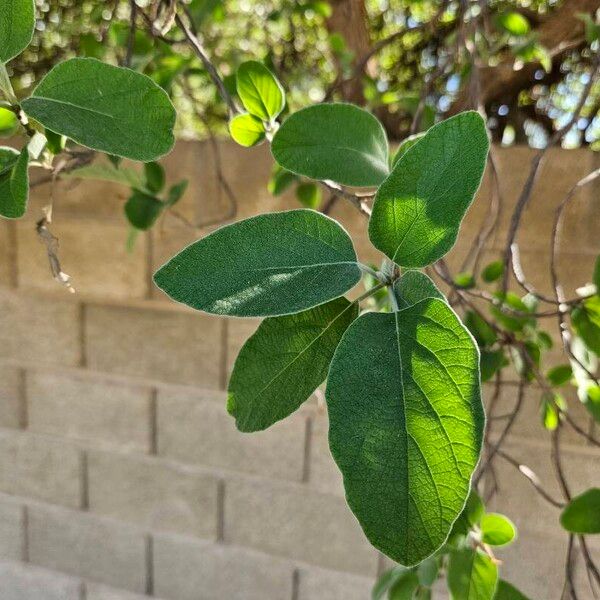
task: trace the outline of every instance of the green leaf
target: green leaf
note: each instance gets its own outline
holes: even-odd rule
[[[239,66],[236,78],[237,92],[245,108],[249,113],[263,121],[272,121],[281,113],[285,105],[285,96],[283,88],[273,73],[261,63],[256,61],[248,61]]]
[[[426,298],[437,298],[441,300],[446,301],[445,297],[439,290],[433,281],[424,273],[414,270],[408,270],[394,283],[394,291],[398,304],[399,308],[406,308],[411,306]]]
[[[495,331],[481,315],[474,311],[470,310],[465,313],[464,322],[465,325],[472,334],[480,346],[491,346],[497,341],[497,335]]]
[[[419,584],[418,575],[413,571],[406,571],[391,587],[388,594],[388,600],[412,600],[415,591]]]
[[[510,543],[515,539],[516,532],[514,524],[505,516],[497,513],[487,513],[482,517],[480,525],[482,532],[482,539],[484,543],[494,546],[502,546]]]
[[[149,191],[154,194],[160,193],[163,189],[165,184],[165,172],[163,167],[158,162],[149,162],[144,164],[145,187]]]
[[[25,214],[27,205],[29,190],[29,180],[28,175],[29,155],[27,147],[24,147],[20,153],[12,148],[4,147],[0,147],[0,215],[6,218],[13,219],[20,218]]]
[[[388,165],[388,145],[385,132],[380,122],[368,112],[350,104],[337,103],[333,104],[319,104],[305,108],[293,114],[285,120],[273,138],[272,153],[279,165],[294,173],[318,180],[330,180],[343,185],[356,186],[377,186],[385,179],[389,172]]]
[[[482,278],[485,282],[490,283],[498,280],[503,275],[504,271],[504,263],[499,260],[490,263],[483,269],[482,274]]]
[[[559,409],[566,409],[566,404],[563,397],[557,394],[554,394],[550,392],[545,392],[542,396],[541,411],[542,423],[547,431],[554,431],[558,426],[560,422],[560,414]]]
[[[546,376],[552,385],[556,386],[560,386],[565,384],[569,382],[573,376],[573,371],[570,365],[565,364],[556,366],[548,370]]]
[[[590,489],[573,498],[565,508],[560,516],[560,522],[563,528],[571,533],[584,534],[596,534],[600,533],[600,488],[590,488]]]
[[[322,194],[320,188],[314,183],[305,182],[298,185],[296,189],[296,195],[298,200],[307,208],[317,209],[320,205],[322,201]]]
[[[18,121],[16,116],[14,112],[5,108],[0,107],[0,136],[5,137],[9,137],[14,134],[18,126]]]
[[[97,163],[87,166],[81,167],[70,172],[61,173],[61,178],[82,179],[90,179],[107,181],[116,183],[142,190],[144,189],[144,184],[142,178],[138,172],[132,169],[115,167],[113,164],[101,163]]]
[[[294,182],[298,181],[298,176],[291,172],[276,165],[276,167],[268,183],[268,191],[274,196],[279,196],[289,188]]]
[[[155,283],[174,299],[197,309],[216,314],[239,316],[272,316],[296,313],[341,296],[358,282],[361,276],[352,242],[345,230],[335,221],[315,211],[301,209],[260,215],[221,228],[189,246],[163,266],[154,276]]]
[[[388,598],[387,594],[389,590],[394,584],[411,571],[402,566],[395,566],[394,568],[390,569],[382,574],[377,581],[372,590],[371,596],[371,600],[383,600],[384,598]]]
[[[600,25],[596,23],[590,14],[580,13],[576,16],[583,21],[585,25],[585,33],[586,41],[591,44],[592,43],[600,38]]]
[[[504,580],[500,579],[498,582],[496,593],[493,600],[528,600],[528,598],[512,585]]]
[[[571,316],[572,324],[575,331],[583,341],[589,350],[600,356],[600,296],[595,296],[583,302],[583,303],[572,311]]]
[[[189,181],[187,180],[183,180],[170,187],[167,197],[167,205],[172,206],[176,204],[183,196],[188,187]]]
[[[498,576],[497,566],[487,555],[477,550],[467,549],[453,551],[450,555],[447,578],[449,588],[452,600],[493,600],[495,592]]]
[[[400,144],[397,151],[392,160],[392,166],[393,168],[402,156],[424,136],[426,132],[421,132],[408,137],[404,140]]]
[[[135,189],[133,193],[125,205],[124,210],[127,218],[131,225],[137,229],[144,231],[150,229],[165,208],[165,203],[150,195]]]
[[[263,430],[294,412],[326,378],[331,360],[342,336],[350,324],[358,315],[358,306],[342,297],[303,312],[285,316],[266,318],[242,348],[236,360],[229,384],[227,410],[235,418],[238,429],[245,432]]]
[[[493,351],[482,349],[481,351],[480,362],[481,378],[482,382],[488,381],[503,367],[507,364],[503,349],[493,350]]]
[[[433,556],[418,564],[417,571],[420,585],[428,587],[433,585],[438,576],[439,570],[439,561],[437,556]]]
[[[21,53],[31,43],[35,25],[35,9],[34,0],[8,0],[3,2],[0,11],[0,63],[6,63]]]
[[[256,117],[247,113],[235,116],[229,123],[229,130],[232,137],[239,145],[246,147],[251,147],[258,144],[264,140],[266,133],[262,121]]]
[[[404,267],[423,267],[442,257],[454,245],[461,222],[479,186],[485,167],[489,145],[484,121],[478,113],[470,111],[459,114],[436,125],[399,160],[391,174],[380,187],[376,195],[369,227],[369,236],[375,247],[383,252],[394,262]]]
[[[45,76],[29,98],[22,101],[22,108],[28,115],[56,133],[62,134],[87,147],[134,160],[145,161],[154,160],[170,151],[174,142],[173,128],[175,123],[175,110],[166,92],[148,77],[126,68],[112,66],[91,58],[75,58],[58,64]]]
[[[496,18],[497,25],[513,36],[523,36],[530,32],[530,24],[526,17],[519,13],[514,11],[510,11],[499,14]]]
[[[453,525],[451,536],[456,535],[467,535],[471,529],[479,524],[485,512],[485,508],[483,502],[480,497],[474,489],[471,489],[463,509]]]
[[[64,149],[66,145],[66,138],[48,129],[45,129],[45,134],[47,142],[47,147],[50,152],[54,155],[60,154]]]
[[[476,286],[474,276],[470,273],[466,272],[462,272],[457,274],[454,278],[454,283],[458,288],[463,289],[470,289]]]
[[[329,440],[332,454],[343,474],[347,500],[372,544],[394,560],[405,565],[414,565],[429,556],[444,543],[469,494],[470,478],[480,453],[484,420],[480,392],[477,349],[470,335],[449,306],[440,299],[427,299],[395,313],[365,313],[348,328],[335,354],[329,373],[326,395],[330,422]]]

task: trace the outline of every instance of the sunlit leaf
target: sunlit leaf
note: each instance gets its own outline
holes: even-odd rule
[[[262,121],[249,113],[245,113],[234,117],[229,123],[229,130],[232,137],[237,143],[245,147],[250,147],[258,144],[264,140],[266,133]]]
[[[440,299],[427,299],[396,313],[365,313],[350,325],[337,349],[329,373],[326,395],[330,422],[329,440],[332,453],[343,474],[347,500],[372,544],[391,558],[404,565],[416,564],[433,553],[443,544],[468,495],[471,474],[477,462],[481,446],[483,415],[479,386],[478,353],[475,344],[450,307]]]
[[[285,105],[285,95],[281,85],[273,73],[261,63],[256,61],[248,61],[241,64],[237,71],[236,79],[237,85],[237,92],[246,110],[254,116],[264,121],[272,121],[280,114]]]
[[[391,174],[380,187],[376,195],[369,227],[369,236],[373,244],[397,264],[407,267],[423,267],[442,257],[454,245],[461,222],[480,184],[486,162],[489,144],[484,121],[477,112],[465,112],[446,120],[431,128],[396,164]]]
[[[468,548],[454,551],[450,555],[447,577],[448,586],[452,600],[493,600],[496,589],[498,576],[498,570],[496,565],[487,555],[480,551]]]
[[[484,543],[494,546],[501,546],[509,544],[515,539],[516,532],[514,524],[505,516],[497,513],[485,513],[481,519],[480,526],[482,533],[482,539]]]

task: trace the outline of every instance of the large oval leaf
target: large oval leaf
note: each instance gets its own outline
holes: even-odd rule
[[[13,149],[8,147],[0,147],[0,215],[6,218],[14,219],[22,217],[26,211],[29,192],[29,180],[28,176],[29,156],[27,147],[24,147],[20,153]]]
[[[148,77],[126,68],[112,66],[90,58],[76,58],[58,64],[44,78],[29,97],[22,102],[22,107],[27,114],[55,132],[64,135],[85,146],[111,154],[141,161],[154,160],[171,150],[174,142],[173,128],[175,123],[175,110],[166,92]]]
[[[358,305],[343,298],[338,298],[327,303],[296,314],[265,319],[245,344],[238,355],[228,387],[228,411],[235,417],[237,426],[242,431],[256,431],[265,429],[277,421],[286,417],[296,410],[325,379],[336,348],[345,330],[358,315]]]
[[[564,529],[572,533],[585,534],[600,534],[600,488],[592,488],[573,498],[560,515],[560,522]]]
[[[400,158],[389,177],[384,181],[377,192],[369,225],[369,236],[373,244],[397,264],[407,267],[423,267],[442,257],[454,245],[461,222],[480,184],[486,162],[489,144],[484,121],[478,113],[469,111],[448,119],[431,128],[413,147]]]
[[[466,548],[451,553],[448,568],[447,580],[452,600],[493,600],[497,586],[498,576],[498,567],[486,554],[480,551]]]
[[[0,9],[0,62],[5,63],[20,54],[30,43],[33,35],[35,23],[35,11],[34,0],[7,0],[2,2]]]
[[[314,105],[298,111],[286,119],[275,135],[272,144],[272,153],[278,164],[290,171],[316,180],[330,180],[343,185],[356,186],[378,186],[389,174],[388,163],[388,145],[384,129],[377,119],[370,113],[353,105],[339,103]]]
[[[345,230],[335,221],[313,210],[302,209],[256,216],[222,228],[187,247],[159,270],[154,277],[156,284],[174,299],[199,310],[222,315],[245,316],[273,316],[295,313],[318,305],[342,295],[360,280],[360,272],[352,242]]]
[[[330,422],[329,439],[332,453],[343,474],[347,499],[371,543],[391,558],[404,565],[416,564],[437,550],[447,538],[453,523],[462,510],[469,492],[470,479],[480,453],[484,419],[480,393],[477,349],[470,335],[447,304],[438,299],[427,299],[394,314],[366,313],[349,327],[336,351],[328,376],[327,401]]]

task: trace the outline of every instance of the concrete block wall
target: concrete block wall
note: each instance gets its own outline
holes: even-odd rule
[[[367,600],[373,581],[386,563],[365,539],[344,501],[341,479],[328,451],[326,409],[315,397],[291,417],[261,434],[239,434],[225,409],[225,390],[236,353],[259,321],[226,320],[197,313],[171,302],[151,284],[152,271],[179,249],[210,230],[231,211],[225,196],[219,192],[210,145],[182,142],[165,162],[171,182],[189,177],[191,186],[178,211],[197,226],[193,231],[169,215],[149,234],[140,235],[132,252],[126,252],[127,227],[121,213],[127,190],[105,183],[56,183],[53,232],[58,238],[63,269],[72,276],[76,294],[70,294],[51,279],[43,246],[33,228],[52,192],[47,184],[36,188],[25,220],[0,223],[0,598],[8,600],[134,600],[149,596],[164,600],[242,599],[247,600]],[[509,515],[520,528],[519,543],[506,553],[504,571],[533,598],[556,598],[566,540],[556,525],[556,513],[543,504],[516,471],[499,464],[501,487],[493,507]],[[548,291],[548,279],[543,270],[553,209],[576,180],[598,165],[594,155],[584,151],[552,151],[540,178],[520,239],[525,273],[541,291]],[[272,166],[266,149],[243,150],[224,142],[221,147],[226,176],[238,199],[236,219],[261,212],[297,207],[292,197],[271,198],[265,187]],[[571,289],[589,280],[594,259],[600,251],[598,188],[581,193],[568,214],[559,266]],[[530,465],[547,485],[555,485],[548,455],[549,437],[537,426],[539,391],[532,387],[509,441],[511,454]],[[500,247],[531,149],[496,149],[506,208],[500,216],[500,233],[485,258],[491,260]],[[599,453],[571,432],[564,437],[574,492],[600,482]],[[461,241],[448,260],[457,266],[480,229],[490,200],[487,180],[463,228]],[[377,263],[382,258],[368,244],[363,220],[340,202],[334,212],[355,238],[360,259]],[[506,384],[498,404],[509,409],[515,401],[515,385]],[[587,416],[575,402],[571,402],[574,418],[588,426]]]

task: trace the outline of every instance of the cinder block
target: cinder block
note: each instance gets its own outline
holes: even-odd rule
[[[219,392],[196,392],[179,389],[160,389],[158,396],[158,450],[161,455],[184,462],[201,464],[273,477],[301,481],[303,474],[306,416],[301,412],[291,416],[265,431],[250,434],[238,432],[234,419],[226,411],[226,394]]]
[[[19,561],[23,559],[24,553],[24,506],[19,502],[3,496],[0,500],[0,560],[10,560]]]
[[[0,427],[9,428],[17,428],[21,426],[22,412],[21,372],[17,368],[4,365],[0,365]]]
[[[146,546],[143,534],[138,530],[123,523],[72,511],[68,511],[52,507],[32,506],[29,510],[28,530],[29,534],[29,556],[32,563],[45,567],[138,593],[144,593],[146,585]]]
[[[227,479],[225,491],[225,540],[229,543],[250,547],[272,554],[299,560],[326,568],[371,576],[376,572],[377,557],[375,551],[363,535],[358,523],[343,499],[335,496],[317,493],[306,486],[245,479]]]
[[[120,222],[108,223],[97,220],[91,222],[65,217],[57,219],[50,229],[60,242],[59,255],[62,269],[72,277],[71,283],[78,293],[86,296],[120,298],[143,298],[147,296],[149,284],[146,265],[147,242],[144,234],[139,236],[131,252],[126,247],[129,230],[124,216],[120,216]],[[60,290],[60,286],[50,274],[46,249],[31,223],[18,222],[18,274],[20,287],[54,292]]]
[[[125,450],[149,451],[150,441],[150,407],[151,389],[122,383],[106,382],[94,377],[83,375],[66,375],[47,372],[29,372],[27,378],[27,391],[29,426],[32,431],[84,441]]]
[[[114,454],[91,452],[88,458],[90,511],[137,524],[145,528],[182,533],[205,538],[215,539],[217,534],[217,511],[218,481],[214,476],[198,473],[184,466],[168,465],[157,459],[150,459]]]
[[[37,436],[27,433],[4,430],[0,430],[0,491],[10,494],[29,497],[69,507],[79,507],[81,500],[80,477],[80,461],[79,452],[74,448],[59,441]]]
[[[329,449],[328,436],[328,419],[326,411],[319,410],[313,420],[312,424],[310,457],[309,480],[310,486],[320,491],[343,497],[344,493],[343,480],[341,473],[334,460]]]
[[[4,600],[80,600],[81,582],[77,579],[58,573],[30,565],[16,562],[0,562],[0,597]]]
[[[550,444],[551,438],[551,433],[545,429],[542,423],[540,408],[543,391],[538,387],[533,385],[528,387],[524,394],[520,409],[510,429],[509,437],[526,441],[535,440],[539,442],[544,441]],[[518,386],[514,383],[503,383],[499,396],[495,403],[492,417],[488,424],[491,438],[497,438],[506,427],[508,422],[507,418],[498,419],[492,418],[507,415],[514,413],[518,398]],[[558,390],[566,400],[570,417],[587,432],[590,426],[591,420],[590,414],[578,398],[573,388],[566,386]],[[589,444],[585,437],[576,432],[568,423],[563,429],[561,438],[565,443],[585,446]],[[493,385],[484,385],[484,397],[488,406],[488,417],[490,417],[489,404],[493,396]]]
[[[95,583],[86,583],[86,591],[85,600],[148,600],[148,595],[141,595]],[[151,597],[155,598],[157,597],[153,596]]]
[[[299,600],[365,600],[370,598],[375,579],[366,578],[344,573],[315,568],[301,568],[299,582]]]
[[[86,354],[89,366],[93,369],[178,383],[194,384],[209,388],[218,388],[220,384],[221,366],[221,333],[223,324],[220,319],[196,312],[167,309],[140,309],[91,305],[86,308]]]
[[[168,536],[157,536],[154,540],[154,587],[157,594],[172,600],[289,600],[292,596],[292,580],[293,566],[289,561],[239,548],[195,541]]]
[[[3,220],[0,224],[0,286],[8,287],[12,284],[11,277],[13,256],[11,250],[15,249],[10,247],[14,244],[12,238],[10,229],[14,227],[14,223]]]
[[[76,303],[56,297],[48,297],[27,293],[19,293],[0,288],[0,358],[36,364],[42,363],[75,366],[80,360],[80,335],[79,308]]]

